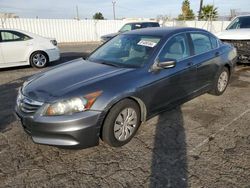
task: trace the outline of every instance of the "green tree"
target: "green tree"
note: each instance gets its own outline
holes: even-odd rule
[[[207,20],[205,21],[210,20],[216,20],[218,18],[218,14],[217,7],[215,7],[212,5],[211,5],[207,4],[209,5],[204,5],[201,10],[201,15],[200,19],[203,20]]]
[[[181,13],[178,17],[178,20],[194,20],[195,18],[194,12],[193,11],[190,7],[190,3],[189,0],[184,0],[182,4],[182,15]]]
[[[104,18],[101,12],[98,12],[93,15],[93,19],[101,20],[105,19]]]

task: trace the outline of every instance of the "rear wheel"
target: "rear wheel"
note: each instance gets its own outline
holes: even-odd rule
[[[229,82],[229,71],[227,67],[224,67],[220,72],[217,77],[213,86],[212,90],[210,92],[211,94],[216,95],[218,96],[223,94],[226,89]]]
[[[36,51],[38,52],[34,52],[30,57],[30,63],[32,67],[38,68],[42,68],[46,67],[47,63],[48,65],[49,59],[46,53],[41,51]]]
[[[103,141],[111,146],[116,147],[122,146],[129,142],[133,137],[136,133],[141,123],[140,118],[140,110],[137,104],[132,100],[128,99],[124,99],[116,104],[116,105],[112,107],[105,120],[103,126],[102,133],[102,137]]]

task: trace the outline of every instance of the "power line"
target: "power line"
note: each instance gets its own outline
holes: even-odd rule
[[[115,8],[116,1],[112,1],[113,9],[113,15],[114,21],[116,19]]]
[[[79,16],[78,5],[76,5],[76,19],[79,20],[80,20]]]

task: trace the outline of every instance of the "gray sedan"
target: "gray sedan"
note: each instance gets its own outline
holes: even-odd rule
[[[121,146],[129,142],[136,133],[141,123],[160,113],[183,103],[193,98],[208,92],[215,95],[221,95],[225,90],[234,69],[237,54],[234,47],[221,41],[212,34],[204,30],[192,28],[151,28],[131,31],[117,36],[101,46],[96,50],[85,60],[77,59],[36,75],[27,80],[19,91],[16,108],[16,113],[20,117],[24,130],[31,135],[33,141],[37,143],[68,147],[79,147],[84,148],[98,145],[100,137],[106,143],[115,147]]]

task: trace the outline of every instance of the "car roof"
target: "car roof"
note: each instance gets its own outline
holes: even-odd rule
[[[180,33],[181,32],[196,31],[207,32],[207,33],[209,32],[203,29],[188,27],[149,27],[151,28],[146,28],[135,30],[129,31],[123,34],[129,34],[142,35],[146,35],[157,36],[164,37],[170,34]]]

